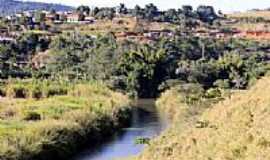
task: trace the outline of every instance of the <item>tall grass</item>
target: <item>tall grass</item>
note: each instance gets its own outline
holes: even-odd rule
[[[228,159],[248,160],[261,159],[266,160],[270,159],[270,137],[269,133],[270,113],[270,93],[270,77],[265,77],[257,82],[257,84],[247,91],[243,91],[235,93],[224,100],[214,105],[197,116],[194,123],[190,123],[191,119],[186,119],[186,121],[179,121],[182,117],[183,114],[179,114],[173,122],[172,128],[171,128],[159,138],[151,142],[150,145],[143,154],[135,158],[139,160],[189,160],[220,159],[224,160]],[[182,102],[174,99],[178,96],[171,96],[173,93],[179,96],[179,93],[171,90],[164,94],[158,102],[164,106],[181,108]],[[184,112],[175,108],[174,113],[180,112]],[[188,124],[185,128],[182,126]]]
[[[6,82],[5,83],[1,88],[2,95],[6,96],[10,98],[45,98],[56,95],[63,95],[67,94],[69,88],[70,89],[73,85],[73,84],[65,82],[58,81],[42,80],[44,81],[38,80],[34,80],[28,79],[30,80],[10,80]]]
[[[14,97],[14,93],[23,93],[29,98],[19,99],[8,98],[0,101],[0,160],[33,160],[66,159],[82,146],[88,144],[94,144],[101,141],[110,135],[118,128],[128,123],[130,116],[129,99],[125,96],[119,93],[114,92],[110,90],[102,83],[82,84],[75,84],[68,86],[62,86],[58,89],[54,88],[54,84],[48,84],[44,82],[37,82],[33,84],[26,83],[23,85],[19,83],[8,84],[6,91],[10,97]],[[42,98],[36,99],[32,98],[28,95],[34,91],[27,86],[43,88],[36,90],[41,91]],[[49,88],[45,92],[44,88]],[[18,90],[23,90],[23,92],[18,92]],[[57,94],[52,94],[52,92]]]

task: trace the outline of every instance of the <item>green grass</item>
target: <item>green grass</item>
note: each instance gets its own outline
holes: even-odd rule
[[[90,84],[74,84],[67,87],[66,94],[62,95],[58,95],[42,97],[38,99],[32,98],[22,98],[16,99],[8,97],[1,100],[0,105],[0,160],[45,160],[54,158],[59,159],[65,159],[86,143],[93,144],[103,140],[115,130],[123,125],[127,124],[129,118],[130,103],[128,98],[122,94],[111,91],[103,83],[94,83]],[[15,92],[14,88],[20,88],[27,89],[25,93],[29,93],[29,83],[22,85],[9,83],[8,88]]]

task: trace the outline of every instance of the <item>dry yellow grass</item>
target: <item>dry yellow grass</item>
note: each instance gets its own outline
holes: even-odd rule
[[[135,23],[133,19],[124,18],[120,19],[120,18],[112,21],[108,20],[99,20],[92,24],[86,25],[82,25],[84,26],[79,27],[79,31],[84,34],[100,34],[110,32],[119,32],[128,31],[132,31],[135,25]]]
[[[262,17],[268,20],[270,20],[270,11],[248,11],[246,12],[240,12],[229,14],[227,15],[231,18],[237,18],[246,17],[250,17],[255,18]]]
[[[241,93],[234,94],[229,98],[215,105],[206,111],[199,117],[198,122],[194,124],[190,123],[190,126],[184,130],[179,130],[182,124],[175,121],[170,130],[158,139],[153,141],[143,154],[136,158],[139,160],[238,160],[256,160],[254,159],[266,160],[270,160],[270,78],[266,77],[258,81],[256,85],[249,90]]]
[[[76,28],[76,30],[80,32],[82,34],[90,35],[94,35],[105,34],[109,32],[137,32],[138,28],[139,27],[145,30],[155,30],[170,29],[174,29],[178,26],[173,24],[168,23],[150,22],[148,22],[144,20],[137,20],[136,18],[132,17],[122,17],[120,18],[115,18],[112,20],[98,20],[96,21],[92,24],[70,25],[69,26],[65,24],[61,26],[63,31],[67,32],[72,31]]]
[[[265,20],[270,20],[270,11],[248,11],[246,12],[240,12],[236,13],[228,14],[228,18],[238,19],[241,18],[247,18],[252,19],[261,18]],[[252,30],[261,30],[270,31],[270,24],[265,22],[250,23],[246,22],[241,22],[234,24],[230,27],[237,28],[240,30],[245,30],[243,31]]]
[[[238,30],[245,31],[268,31],[269,33],[270,29],[270,24],[262,23],[237,23],[232,25],[229,27],[240,29]]]

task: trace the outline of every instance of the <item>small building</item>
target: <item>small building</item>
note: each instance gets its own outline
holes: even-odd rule
[[[53,14],[46,14],[45,19],[47,21],[53,22],[55,19],[55,15]]]
[[[268,40],[270,39],[270,32],[268,31],[260,30],[256,30],[258,31],[246,31],[244,35],[245,38],[255,39]]]
[[[204,30],[199,30],[195,31],[195,36],[198,37],[209,37],[209,35],[208,31]]]
[[[96,20],[95,17],[90,16],[86,16],[84,19],[84,21],[91,23],[92,23]]]
[[[4,35],[8,34],[9,30],[8,32],[8,28],[2,27],[0,27],[0,35]]]
[[[6,37],[0,36],[0,43],[1,43],[5,42],[3,43],[8,42],[15,42],[15,39],[11,37]]]
[[[76,23],[80,22],[80,18],[79,14],[74,13],[72,14],[68,14],[67,17],[67,22],[70,23]]]
[[[148,38],[153,39],[157,39],[161,37],[173,37],[175,34],[170,30],[152,30],[145,32],[143,35]]]

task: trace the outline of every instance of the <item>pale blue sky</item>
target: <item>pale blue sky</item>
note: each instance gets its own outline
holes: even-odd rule
[[[33,1],[37,1],[46,2],[57,3],[66,4],[70,5],[77,6],[82,4],[92,6],[116,6],[120,3],[124,3],[129,7],[134,7],[137,3],[141,6],[143,6],[148,3],[152,3],[156,4],[159,8],[163,9],[172,8],[179,8],[183,5],[185,4],[189,4],[195,7],[196,7],[201,4],[212,5],[218,10],[219,9],[223,10],[225,12],[239,11],[243,11],[256,8],[264,9],[270,7],[270,0],[30,0]]]

